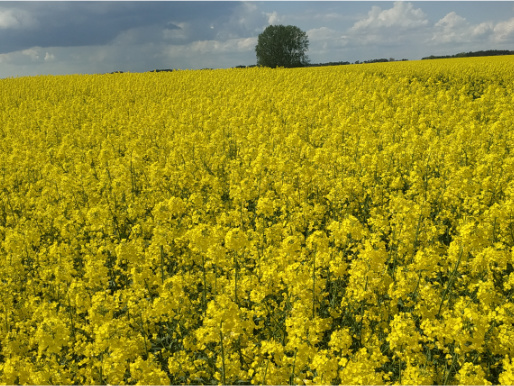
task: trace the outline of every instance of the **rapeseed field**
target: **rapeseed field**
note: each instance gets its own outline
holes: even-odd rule
[[[136,74],[43,76],[0,79],[0,383],[13,384],[514,384],[514,56],[287,69],[259,68]]]

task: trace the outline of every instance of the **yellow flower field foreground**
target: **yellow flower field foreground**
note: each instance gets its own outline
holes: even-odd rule
[[[11,384],[251,384],[514,384],[514,121],[514,56],[289,69],[248,69],[177,71],[170,73],[46,76],[0,80],[0,382]]]

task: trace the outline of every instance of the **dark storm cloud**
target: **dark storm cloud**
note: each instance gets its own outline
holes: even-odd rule
[[[212,33],[209,24],[216,20],[222,22],[228,19],[238,4],[230,2],[122,2],[0,2],[0,53],[8,53],[34,47],[69,47],[107,44],[124,32],[134,29],[142,31],[137,40],[144,39],[144,33],[148,33],[147,39],[154,39],[160,36],[157,31],[165,29],[169,30],[178,29],[181,22],[193,23],[199,27],[190,32],[187,40],[208,39]]]

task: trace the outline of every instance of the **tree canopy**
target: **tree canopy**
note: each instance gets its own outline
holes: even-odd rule
[[[303,66],[309,63],[306,53],[309,45],[309,41],[306,33],[296,26],[270,25],[258,36],[258,43],[255,47],[258,65],[268,67],[298,67]]]

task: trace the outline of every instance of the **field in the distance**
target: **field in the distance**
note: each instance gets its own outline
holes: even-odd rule
[[[401,384],[514,384],[514,102],[514,56],[503,57],[404,62],[297,69],[236,69],[137,74],[46,76],[0,80],[0,382],[38,384],[215,384]]]

